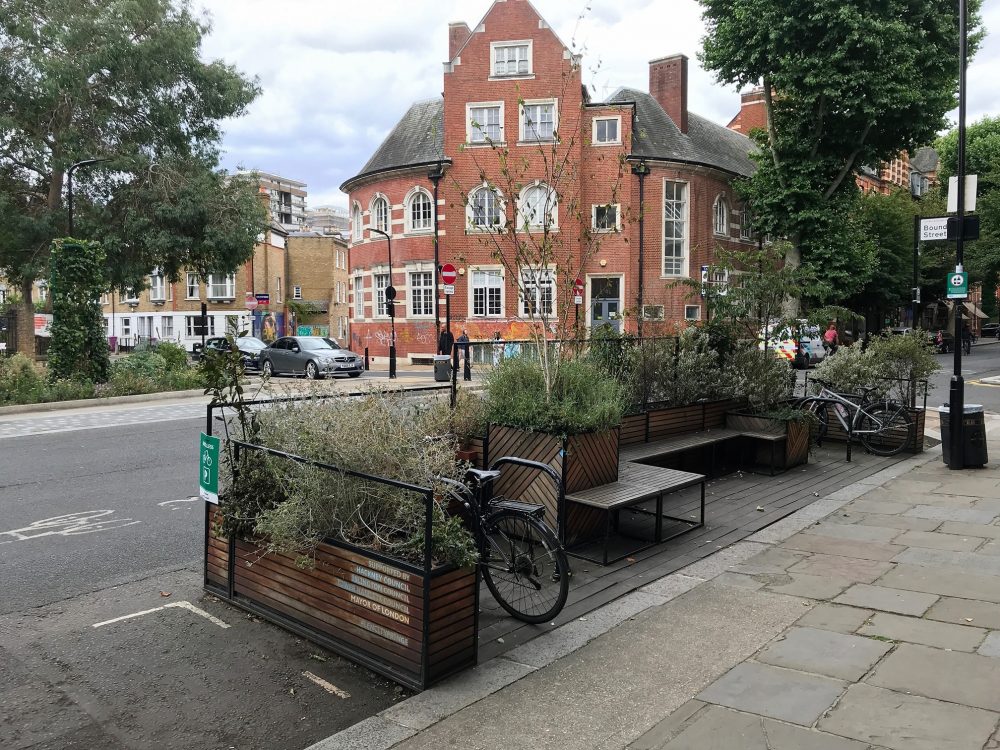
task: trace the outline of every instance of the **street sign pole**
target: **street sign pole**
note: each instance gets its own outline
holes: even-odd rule
[[[957,156],[958,165],[957,196],[958,234],[956,242],[956,273],[964,272],[964,228],[966,156],[965,151],[966,130],[967,28],[967,13],[966,0],[959,0],[959,35],[960,39],[959,64],[959,114]],[[962,311],[964,303],[956,299],[954,342],[954,371],[950,384],[949,402],[950,434],[951,439],[949,469],[964,469],[964,447],[963,425],[964,403],[964,381],[962,375]]]
[[[914,219],[913,261],[913,286],[911,292],[912,309],[911,318],[911,327],[914,331],[918,328],[919,284],[919,254],[920,232],[920,216],[915,214]]]

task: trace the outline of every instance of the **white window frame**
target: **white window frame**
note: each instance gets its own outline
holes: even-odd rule
[[[388,304],[385,297],[385,290],[391,283],[391,274],[387,269],[373,272],[373,298],[374,304],[373,317],[380,319],[388,319]],[[379,284],[384,280],[384,286]]]
[[[406,226],[406,233],[428,233],[433,231],[434,213],[433,197],[424,190],[418,188],[413,191],[406,201],[405,216]],[[429,212],[426,218],[426,223],[423,222],[423,216],[420,217],[420,222],[416,221],[415,210],[419,199],[424,199]]]
[[[355,319],[364,319],[364,277],[361,273],[354,276],[354,315]]]
[[[173,316],[162,316],[160,323],[160,334],[163,339],[173,339],[175,334],[174,323]]]
[[[502,266],[478,266],[470,270],[468,309],[472,318],[503,318],[505,314],[505,296],[506,286],[504,276],[504,270]],[[489,290],[499,290],[498,303],[494,313],[490,311],[492,295]],[[476,294],[477,290],[482,290],[482,312],[477,312]]]
[[[200,280],[197,273],[188,272],[186,275],[186,285],[185,289],[186,293],[186,299],[200,299]],[[194,290],[194,294],[192,294],[192,290]]]
[[[352,208],[351,229],[352,242],[359,242],[363,240],[363,212],[359,203],[355,201]]]
[[[503,197],[497,189],[484,183],[470,192],[466,209],[467,211],[467,230],[475,232],[486,232],[499,230],[503,225],[505,218],[505,207]],[[475,223],[475,200],[477,195],[484,190],[492,192],[495,202],[498,222],[494,224],[479,224]]]
[[[550,296],[550,309],[544,313],[535,313],[534,318],[555,318],[557,311],[556,271],[552,266],[542,269],[537,269],[538,274],[544,278],[538,280],[534,279],[536,269],[522,267],[520,271],[519,298],[519,311],[522,318],[533,318],[528,309],[528,298],[530,289],[534,290],[532,297],[535,305],[541,308],[541,291],[544,285],[548,285],[551,291]]]
[[[235,299],[235,274],[209,274],[207,284],[207,298],[210,300],[231,300]],[[221,283],[217,280],[221,277]],[[221,288],[222,294],[218,293]]]
[[[740,220],[740,240],[752,240],[753,238],[752,224],[751,220],[752,216],[748,207],[744,207],[741,213]]]
[[[593,121],[592,145],[619,145],[622,143],[621,122],[621,115],[617,116],[605,116],[595,117]],[[616,138],[612,140],[603,140],[599,139],[599,123],[605,122],[615,121],[616,125]]]
[[[370,206],[370,229],[376,229],[391,234],[392,216],[392,207],[387,197],[381,194],[376,194],[372,199]],[[384,205],[385,209],[385,225],[381,226],[378,206]],[[371,239],[385,239],[382,235],[376,233]]]
[[[713,233],[717,236],[724,236],[728,237],[730,235],[729,220],[729,211],[728,202],[725,195],[718,195],[713,206]]]
[[[302,300],[302,287],[299,285],[293,285],[293,300]]]
[[[617,232],[621,230],[621,211],[620,204],[616,203],[606,203],[604,204],[596,204],[592,205],[592,232],[601,233]],[[598,209],[613,208],[615,212],[615,219],[614,226],[608,227],[598,227]]]
[[[489,79],[495,79],[516,78],[533,76],[533,39],[491,42],[490,47],[489,70]],[[513,72],[497,73],[497,51],[503,49],[518,48],[526,46],[526,63],[525,70],[517,70]],[[505,60],[505,64],[509,64],[509,60]]]
[[[518,202],[518,230],[527,227],[528,231],[544,231],[547,227],[548,231],[558,230],[558,196],[553,188],[542,182],[538,181],[526,186],[522,190]],[[542,191],[546,192],[544,218],[540,221],[536,221],[539,217],[534,214],[527,216],[525,212],[528,208],[528,196]]]
[[[663,197],[661,229],[661,278],[667,278],[686,277],[689,272],[690,220],[690,182],[664,179],[663,184]],[[671,205],[680,204],[682,215],[675,219],[668,219],[667,209],[668,201],[667,194],[668,186],[683,189],[683,199],[679,201],[675,198],[668,199]],[[667,271],[667,242],[679,242],[680,256],[669,255],[671,260],[675,259],[679,260],[680,269],[676,271]],[[676,233],[676,227],[674,233],[671,237],[667,236],[667,226],[668,220],[673,224],[679,223],[681,227],[680,237]]]
[[[525,143],[550,143],[554,141],[559,126],[558,119],[559,115],[558,110],[558,99],[539,99],[537,100],[525,100],[519,107],[519,141]],[[548,105],[552,107],[552,135],[548,137],[543,136],[535,137],[529,137],[527,132],[528,118],[526,109],[545,106]]]
[[[693,322],[701,320],[701,305],[685,305],[684,310],[684,320]],[[691,311],[694,311],[693,316]]]
[[[435,276],[434,270],[418,271],[414,270],[407,273],[409,311],[408,316],[415,318],[433,318],[434,312]],[[420,283],[416,283],[419,279]]]
[[[148,277],[150,281],[149,296],[151,302],[166,302],[166,282],[164,276],[160,273],[155,272]]]
[[[501,101],[479,102],[470,102],[466,104],[466,143],[473,146],[501,145],[505,143],[505,102]],[[485,124],[473,118],[473,109],[498,109],[498,138],[493,138],[481,126]]]
[[[123,290],[121,294],[121,302],[128,304],[135,304],[139,302],[139,296],[134,288],[129,287]],[[44,301],[44,296],[40,298]]]
[[[131,317],[122,317],[118,318],[120,334],[123,337],[131,336]]]

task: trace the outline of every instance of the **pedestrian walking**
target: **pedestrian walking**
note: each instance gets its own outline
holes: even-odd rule
[[[503,339],[500,332],[496,331],[493,337],[493,365],[498,366],[503,355],[504,348]]]
[[[830,323],[828,329],[824,332],[823,341],[825,347],[830,355],[835,354],[838,347],[838,333],[835,323]]]

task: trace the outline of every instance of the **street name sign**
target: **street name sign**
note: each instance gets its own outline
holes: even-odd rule
[[[254,296],[258,303],[262,305],[268,305],[270,301],[270,297],[269,293],[258,293],[254,295]]]
[[[948,239],[948,221],[949,217],[942,217],[924,218],[920,220],[920,241],[936,241]]]
[[[219,470],[221,442],[220,438],[201,433],[199,443],[199,494],[202,499],[210,503],[218,504]]]
[[[964,299],[968,298],[968,276],[967,272],[955,272],[948,275],[947,279],[946,290],[948,299]]]

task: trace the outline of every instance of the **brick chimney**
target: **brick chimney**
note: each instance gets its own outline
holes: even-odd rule
[[[683,53],[654,60],[649,62],[649,92],[683,133],[688,133],[688,59]]]
[[[741,95],[741,110],[728,125],[730,129],[748,135],[752,129],[763,129],[767,127],[766,109],[764,98],[764,91],[762,87],[757,87]]]
[[[468,25],[464,22],[449,23],[449,61],[453,61],[459,51],[468,40],[472,33]]]

